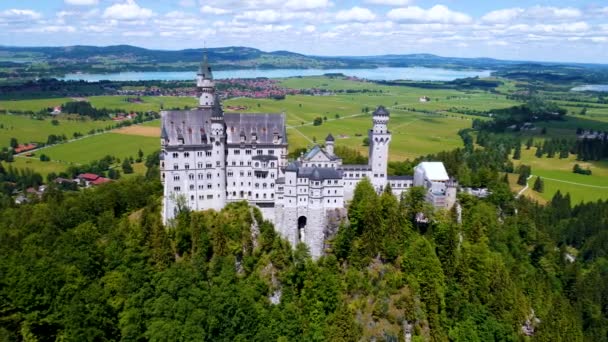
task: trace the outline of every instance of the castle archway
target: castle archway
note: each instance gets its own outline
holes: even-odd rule
[[[307,218],[304,216],[300,216],[298,219],[298,226],[299,242],[304,242],[305,238],[305,230],[307,223]]]

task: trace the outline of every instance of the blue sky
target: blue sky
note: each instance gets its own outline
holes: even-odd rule
[[[0,45],[31,46],[103,45],[130,44],[149,48],[170,49],[227,46],[249,46],[269,51],[284,50],[317,55],[360,55],[424,53],[461,57],[490,57],[506,59],[608,63],[608,1],[588,0],[442,0],[236,0],[24,0],[16,1],[0,0]]]

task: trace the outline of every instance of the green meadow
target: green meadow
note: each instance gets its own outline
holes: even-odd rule
[[[577,161],[573,155],[566,159],[552,158],[538,158],[534,156],[534,148],[528,150],[522,149],[522,157],[520,161],[514,161],[516,165],[524,164],[532,166],[532,175],[539,176],[544,180],[545,187],[544,192],[538,195],[549,201],[559,189],[562,193],[570,193],[573,203],[587,202],[602,199],[608,199],[608,161],[592,162],[585,162]],[[592,170],[592,175],[586,175],[576,174],[572,172],[573,166],[578,163],[584,169],[588,168]],[[528,181],[531,188],[534,183],[535,177]]]
[[[53,134],[58,135],[65,135],[70,139],[76,131],[85,134],[92,129],[104,128],[113,123],[109,120],[105,121],[97,121],[86,119],[78,119],[58,118],[59,124],[55,126],[51,122],[53,118],[50,117],[43,120],[34,119],[27,115],[18,115],[0,114],[0,147],[9,147],[10,138],[16,138],[20,143],[35,142],[46,142],[49,135]]]
[[[107,155],[111,155],[122,159],[126,157],[131,157],[136,158],[139,148],[147,155],[159,149],[160,149],[158,138],[113,133],[106,133],[80,139],[69,143],[61,144],[39,150],[37,154],[43,153],[47,155],[54,161],[64,163],[86,164],[94,160],[100,159]]]

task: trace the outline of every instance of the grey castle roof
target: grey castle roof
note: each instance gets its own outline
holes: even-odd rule
[[[200,76],[203,76],[204,79],[213,79],[212,71],[211,68],[208,63],[207,56],[205,53],[204,58],[199,67],[198,73],[196,73]]]
[[[310,167],[299,167],[297,177],[302,178],[308,178],[311,180],[315,180],[338,179],[342,179],[342,174],[337,170],[332,168]]]
[[[341,179],[342,179],[342,174],[340,171],[333,168],[319,167],[302,167],[300,162],[296,161],[297,162],[292,162],[286,167],[285,172],[297,172],[297,178],[307,178],[311,180]]]
[[[326,142],[331,141],[331,142],[335,141],[335,140],[331,133],[329,133],[325,140]]]
[[[241,142],[241,136],[245,136],[245,141],[249,143],[253,141],[253,137],[256,137],[255,141],[259,144],[274,144],[275,135],[282,140],[282,145],[287,143],[285,115],[283,113],[279,114],[261,113],[225,113],[224,118],[226,126],[227,140],[228,144],[237,144]]]
[[[162,112],[161,127],[161,134],[169,146],[182,145],[179,139],[183,139],[183,145],[200,145],[209,143],[206,138],[211,131],[212,117],[219,118],[223,112],[218,105],[211,108],[199,108],[191,110],[167,111]],[[258,113],[254,114],[238,113],[224,113],[222,118],[226,126],[227,144],[241,144],[241,133],[245,138],[245,143],[253,143],[252,136],[256,136],[255,143],[260,144],[274,144],[275,131],[280,139],[282,137],[282,145],[287,143],[285,127],[285,114]]]
[[[389,176],[386,178],[390,181],[413,181],[414,177],[412,176]]]
[[[278,160],[278,157],[273,155],[257,155],[252,157],[252,160],[257,161],[264,161],[266,162],[272,160]]]
[[[383,106],[381,105],[373,112],[373,116],[390,116],[390,114],[387,109]]]
[[[360,165],[354,164],[343,164],[345,165],[341,165],[340,168],[341,170],[350,171],[367,171],[371,170],[371,166],[370,166],[367,164],[358,164]]]
[[[327,159],[332,161],[335,160],[340,159],[340,158],[334,155],[330,155],[325,151],[318,145],[314,145],[309,151],[304,154],[303,158],[304,160],[308,160],[312,158],[317,154],[319,153],[323,153],[327,158]]]

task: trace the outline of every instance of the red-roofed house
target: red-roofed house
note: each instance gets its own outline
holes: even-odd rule
[[[100,177],[90,183],[92,185],[97,185],[104,184],[112,181],[109,179],[104,177]]]
[[[37,145],[35,144],[26,144],[28,145],[19,144],[18,146],[14,148],[14,153],[17,154],[32,150],[37,148]]]
[[[84,182],[85,186],[98,185],[106,183],[111,181],[110,179],[91,173],[85,173],[78,175],[78,179],[82,182]]]

